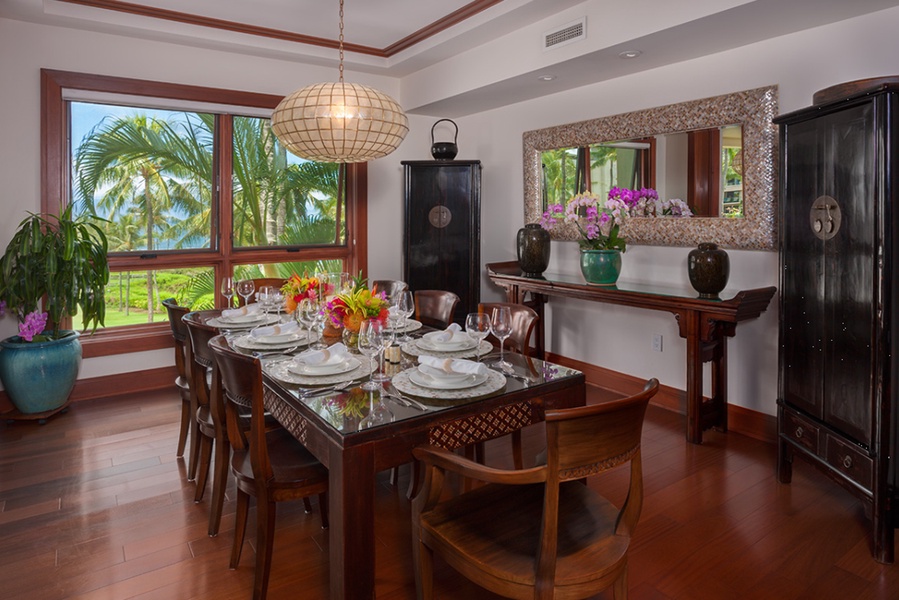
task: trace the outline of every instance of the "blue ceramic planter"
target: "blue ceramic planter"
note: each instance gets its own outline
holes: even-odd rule
[[[78,333],[74,331],[64,331],[67,335],[61,339],[39,342],[25,342],[18,336],[13,336],[0,342],[0,379],[11,401],[18,411],[24,414],[35,414],[55,410],[65,405],[74,386],[82,358],[82,352]]]
[[[586,281],[589,283],[601,285],[615,285],[620,274],[622,261],[620,250],[590,250],[580,249],[580,264],[582,273]]]

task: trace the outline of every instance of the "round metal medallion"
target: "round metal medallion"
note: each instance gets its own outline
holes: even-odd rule
[[[431,225],[437,228],[444,228],[452,221],[452,214],[450,210],[444,206],[439,205],[432,208],[429,212],[428,218]]]

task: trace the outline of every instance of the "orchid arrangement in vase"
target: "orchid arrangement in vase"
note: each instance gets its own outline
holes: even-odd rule
[[[626,251],[626,240],[619,235],[621,225],[628,216],[628,207],[620,197],[613,196],[612,192],[619,189],[614,187],[605,200],[591,192],[580,193],[573,197],[565,204],[551,204],[543,214],[540,225],[550,232],[559,221],[575,224],[580,237],[579,244],[583,250],[618,250],[622,252]]]

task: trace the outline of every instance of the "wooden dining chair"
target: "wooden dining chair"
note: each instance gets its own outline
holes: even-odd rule
[[[502,470],[486,467],[441,448],[430,446],[417,448],[412,452],[425,466],[423,487],[412,504],[413,553],[418,599],[433,599],[433,555],[437,554],[462,575],[490,591],[506,597],[523,599],[588,598],[611,586],[615,600],[627,598],[627,553],[641,511],[643,498],[641,435],[646,406],[658,389],[658,380],[650,379],[641,393],[624,399],[591,406],[545,411],[547,462],[526,470]],[[593,490],[582,479],[629,462],[630,472],[628,493],[620,508]],[[442,497],[442,485],[447,471],[487,483],[475,490],[447,498]]]
[[[208,342],[219,333],[218,329],[208,324],[209,320],[221,315],[220,309],[189,312],[183,319],[190,336],[192,379],[192,400],[195,406],[195,418],[199,442],[196,457],[192,457],[191,465],[199,465],[191,475],[196,477],[195,503],[203,500],[214,451],[215,456],[212,480],[213,484],[208,530],[210,536],[218,535],[228,474],[228,462],[231,450],[226,431],[222,399],[212,396],[211,389],[214,380],[212,373],[214,358]]]
[[[161,302],[166,309],[174,340],[176,374],[175,384],[179,391],[182,401],[180,427],[176,454],[177,458],[183,456],[189,431],[193,430],[194,417],[191,412],[190,371],[190,363],[187,346],[190,342],[187,327],[182,320],[183,316],[189,312],[189,307],[179,306],[174,298],[169,298]],[[191,435],[191,441],[192,449],[196,444],[196,435],[194,431]],[[194,457],[194,451],[189,451],[188,458]],[[190,471],[190,462],[188,462],[188,474]]]
[[[222,397],[225,406],[228,434],[232,444],[231,470],[237,482],[237,504],[234,540],[229,568],[238,567],[245,535],[250,497],[256,497],[257,526],[256,557],[253,598],[257,600],[265,599],[269,579],[277,502],[307,498],[318,494],[323,529],[328,527],[327,506],[328,471],[305,447],[283,428],[267,430],[263,394],[263,378],[260,360],[231,350],[223,336],[217,336],[210,341],[209,346],[214,355],[217,369],[213,381],[213,394]],[[244,426],[245,419],[241,415],[248,410],[250,414],[249,427]]]
[[[397,296],[409,288],[405,282],[398,280],[372,280],[371,283],[372,288],[380,292],[384,292],[389,300]]]
[[[273,278],[253,278],[254,284],[254,296],[250,296],[250,303],[254,301],[255,294],[262,286],[271,286],[280,290],[286,283],[286,279],[275,277]],[[246,304],[243,297],[235,293],[237,297],[238,307],[242,307]]]
[[[441,329],[448,327],[453,321],[455,308],[460,300],[459,296],[452,292],[440,290],[418,290],[414,292],[415,318],[424,325]]]

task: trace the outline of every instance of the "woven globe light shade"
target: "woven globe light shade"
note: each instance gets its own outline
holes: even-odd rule
[[[341,82],[335,83],[319,83],[302,88],[285,97],[276,108],[271,119],[272,129],[281,143],[293,154],[312,161],[351,163],[370,161],[387,155],[396,150],[408,132],[408,119],[400,106],[395,100],[379,91],[364,85]]]

